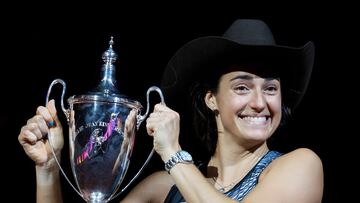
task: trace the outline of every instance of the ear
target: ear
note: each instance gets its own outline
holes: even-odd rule
[[[205,94],[205,98],[204,99],[206,104],[208,108],[212,111],[218,110],[217,108],[217,104],[215,95],[210,91],[209,91]]]

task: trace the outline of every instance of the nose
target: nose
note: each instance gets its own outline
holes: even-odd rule
[[[251,99],[249,103],[249,106],[257,112],[261,112],[266,107],[266,103],[264,95],[263,95],[261,90],[255,90],[257,91],[253,91],[253,93]]]

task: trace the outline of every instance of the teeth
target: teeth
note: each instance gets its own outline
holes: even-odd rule
[[[264,117],[253,117],[247,116],[243,118],[243,120],[251,124],[259,125],[264,124],[266,123],[266,119],[265,115]]]

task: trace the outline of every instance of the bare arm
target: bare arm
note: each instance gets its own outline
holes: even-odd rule
[[[18,137],[19,142],[22,146],[26,154],[35,162],[37,187],[37,203],[47,202],[48,203],[59,203],[63,202],[61,195],[59,176],[59,169],[53,157],[49,143],[46,137],[49,131],[52,137],[54,151],[60,161],[60,156],[63,145],[63,137],[61,124],[57,117],[54,101],[52,99],[46,107],[40,106],[37,108],[36,115],[29,119],[24,127],[23,126]],[[54,121],[56,125],[49,128],[49,123]]]
[[[157,172],[153,174],[146,178],[135,187],[121,202],[122,203],[150,203],[148,202],[155,203],[163,203],[171,187],[174,183],[170,176],[165,172]]]
[[[61,193],[61,189],[59,173],[59,169],[56,164],[53,167],[49,168],[43,168],[40,166],[36,166],[36,170],[37,192],[36,199],[37,197],[37,203],[61,203],[63,202]]]
[[[273,163],[264,171],[259,180],[259,184],[254,189],[244,200],[244,202],[262,202],[275,203],[280,202],[303,203],[320,203],[322,199],[323,189],[323,170],[321,161],[317,155],[313,152],[311,150],[302,148],[289,153],[273,161]]]
[[[215,203],[224,202],[233,203],[238,202],[231,199],[219,192],[210,184],[196,167],[192,164],[176,164],[171,170],[171,175],[175,181],[177,186],[181,193],[188,203],[202,203],[200,202]]]

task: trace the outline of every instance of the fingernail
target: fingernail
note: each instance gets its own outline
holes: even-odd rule
[[[50,121],[48,124],[48,125],[50,128],[55,126],[56,125],[55,121]]]

